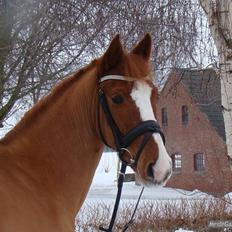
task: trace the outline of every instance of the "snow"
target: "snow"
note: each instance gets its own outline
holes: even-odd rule
[[[91,186],[86,200],[87,202],[95,200],[97,201],[101,201],[104,199],[108,199],[114,200],[115,196],[117,192],[117,176],[118,158],[116,152],[107,152],[103,154],[97,169]],[[143,194],[142,199],[151,200],[171,200],[184,199],[182,198],[188,199],[192,199],[206,196],[206,194],[201,192],[197,190],[192,191],[192,192],[179,189],[170,188],[166,187],[146,187]],[[122,200],[136,200],[142,188],[142,187],[137,185],[133,182],[124,183],[122,195]],[[127,173],[134,172],[129,167]]]
[[[200,197],[204,197],[207,195],[199,191],[195,191],[191,192],[182,190],[180,189],[176,189],[164,187],[146,187],[144,190],[143,194],[142,199],[147,200],[171,200],[190,199],[188,200],[195,199],[199,199]],[[96,186],[91,186],[90,190],[87,196],[87,201],[91,199],[101,200],[104,199],[114,199],[115,196],[117,192],[117,188],[116,184],[112,184],[114,185]],[[122,200],[136,200],[142,188],[141,186],[137,186],[134,182],[129,182],[131,183],[124,183],[122,196]]]
[[[94,180],[93,178],[92,186],[100,186],[111,185],[116,183],[117,179],[118,160],[119,160],[116,152],[107,152],[103,153],[102,157],[95,173]],[[128,166],[126,173],[131,173],[134,171],[129,167]]]
[[[106,206],[107,205],[113,206],[117,192],[117,180],[118,158],[116,152],[108,152],[103,154],[95,174],[93,181],[82,208],[84,213],[85,206],[87,208],[98,203],[102,203]],[[141,200],[142,201],[178,201],[182,199],[195,200],[207,195],[197,190],[192,191],[192,192],[179,189],[170,188],[166,187],[145,187]],[[126,204],[131,203],[135,204],[142,188],[142,186],[137,185],[133,182],[126,182],[123,187],[121,200],[120,204],[121,206]],[[194,232],[191,230],[187,230],[183,228],[179,228],[174,232]],[[81,213],[82,209],[79,214],[82,221],[88,220],[85,215]],[[132,169],[128,169],[128,173],[132,173]]]
[[[182,229],[181,228],[175,231],[176,232],[194,232],[192,230],[188,230]]]

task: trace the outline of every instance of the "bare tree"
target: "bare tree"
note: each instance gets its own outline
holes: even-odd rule
[[[205,12],[210,26],[211,32],[213,37],[218,51],[219,59],[219,72],[221,83],[222,106],[224,118],[226,135],[226,139],[228,154],[232,159],[232,4],[231,0],[199,0]]]
[[[160,1],[146,0],[123,0],[119,1],[111,0],[60,0],[0,0],[0,87],[0,122],[5,121],[8,116],[16,110],[18,106],[27,106],[28,102],[35,102],[51,88],[57,80],[98,56],[105,50],[109,42],[115,34],[120,33],[128,48],[132,47],[135,41],[142,37],[145,33],[150,32],[154,40],[153,59],[154,69],[161,85],[167,73],[173,67],[202,67],[202,57],[210,57],[211,49],[198,53],[199,47],[207,47],[202,45],[202,32],[198,30],[199,24],[204,24],[204,16],[199,5],[193,0],[166,0]]]
[[[31,96],[34,102],[60,78],[74,66],[78,66],[89,59],[86,49],[95,39],[104,26],[104,18],[93,17],[94,9],[100,8],[100,4],[96,4],[92,3],[92,9],[90,6],[91,1],[85,1],[81,4],[71,0],[62,1],[28,0],[30,1],[1,0],[0,5],[1,14],[0,21],[0,108],[0,123],[6,118],[12,110],[18,100],[22,99],[26,96]],[[111,13],[109,10],[106,15]]]
[[[109,5],[113,10],[113,13],[104,30],[105,36],[107,39],[104,39],[101,47],[105,48],[108,43],[108,38],[112,38],[119,31],[129,48],[140,38],[147,32],[150,32],[154,40],[153,49],[153,64],[159,81],[163,81],[172,67],[186,67],[203,68],[205,63],[214,63],[215,61],[214,47],[209,45],[213,44],[213,40],[208,37],[209,30],[207,27],[207,22],[203,11],[199,3],[194,0],[169,0],[158,1],[148,0],[144,1],[136,0],[121,0],[120,3],[115,4],[114,1],[107,1]],[[204,32],[198,29],[204,27]],[[115,5],[111,6],[112,2]],[[205,38],[209,39],[206,42]]]

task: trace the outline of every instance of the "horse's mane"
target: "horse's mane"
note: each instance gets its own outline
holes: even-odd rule
[[[95,66],[98,60],[94,60],[88,65],[83,68],[80,69],[76,72],[67,78],[66,78],[61,81],[56,85],[54,87],[47,95],[43,97],[27,112],[25,114],[23,117],[14,128],[5,135],[5,137],[0,140],[0,144],[5,144],[17,136],[18,133],[24,129],[30,127],[30,125],[34,123],[38,117],[39,116],[44,112],[45,112],[48,107],[52,104],[61,96],[66,92],[66,90],[76,82],[85,74]]]

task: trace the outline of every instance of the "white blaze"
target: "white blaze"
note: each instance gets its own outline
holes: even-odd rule
[[[139,80],[141,81],[135,81],[134,84],[133,88],[131,92],[131,96],[139,110],[141,119],[142,121],[151,120],[157,121],[154,114],[152,106],[151,101],[152,88],[144,81]],[[153,167],[154,176],[156,181],[158,182],[162,182],[165,177],[166,173],[171,171],[171,159],[167,152],[162,139],[159,133],[155,133],[154,132],[153,137],[158,147],[159,152],[158,157],[156,163]]]

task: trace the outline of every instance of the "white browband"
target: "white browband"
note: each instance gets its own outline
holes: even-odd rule
[[[119,75],[109,75],[105,76],[101,78],[100,77],[99,83],[101,83],[108,80],[116,80],[131,81],[136,81],[137,79],[129,77],[127,77]],[[149,80],[148,76],[147,78],[146,76],[145,80]]]
[[[123,76],[119,75],[109,75],[105,76],[101,78],[100,78],[99,82],[101,83],[107,80],[116,80],[131,81],[135,81],[136,79],[131,78],[127,77],[127,78]]]

